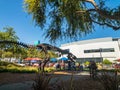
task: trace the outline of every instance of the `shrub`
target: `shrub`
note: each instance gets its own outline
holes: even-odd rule
[[[105,72],[103,73],[102,74],[102,75],[98,77],[99,82],[102,84],[105,90],[118,90],[118,87],[120,83],[120,78],[118,78],[116,73],[114,72],[115,73],[109,72],[111,73]],[[113,74],[113,75],[112,76],[112,74]]]
[[[111,62],[107,59],[106,58],[103,62],[103,64],[106,64],[109,65],[113,63]]]
[[[87,66],[87,64],[88,66],[90,62],[86,61],[84,64]]]
[[[6,66],[11,63],[8,62],[0,61],[0,66]]]
[[[55,70],[55,68],[51,67],[47,68],[45,68],[45,72],[51,72]]]
[[[34,79],[35,83],[33,83],[33,89],[36,90],[49,90],[50,86],[48,85],[50,85],[50,81],[52,77],[48,76],[45,75],[47,74],[42,73],[38,73],[36,78],[35,81]]]
[[[34,73],[38,72],[38,68],[37,67],[33,67],[27,66],[23,67],[16,64],[2,61],[0,61],[0,72],[6,72],[19,73]],[[54,70],[55,70],[55,69],[51,67],[52,68],[45,68],[45,70],[46,72],[50,72]]]
[[[19,73],[36,73],[38,71],[37,68],[33,67],[35,68],[31,67],[24,67],[14,66],[13,64],[9,64],[6,66],[0,66],[0,72],[6,72]]]
[[[35,83],[33,85],[33,89],[36,90],[105,90],[102,85],[99,81],[90,79],[82,78],[81,77],[76,79],[75,79],[73,74],[71,77],[71,78],[62,77],[64,78],[62,80],[60,79],[55,80],[55,78],[52,78],[52,77],[45,74],[40,74],[42,73],[38,74],[35,80]]]

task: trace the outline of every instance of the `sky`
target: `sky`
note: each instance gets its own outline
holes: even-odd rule
[[[2,28],[8,26],[13,27],[17,35],[20,39],[20,41],[28,44],[34,44],[35,41],[40,40],[41,43],[50,43],[47,38],[46,40],[43,35],[43,30],[42,30],[38,27],[36,27],[32,20],[32,17],[26,12],[25,11],[23,7],[23,0],[0,0],[0,30],[4,29]],[[107,27],[103,28],[99,26],[96,25],[95,30],[95,31],[85,36],[80,39],[81,40],[93,39],[98,38],[111,37],[116,38],[120,37],[120,30],[116,31],[113,30]],[[109,0],[108,5],[111,7],[115,6],[116,2],[119,6],[120,4],[119,0]],[[63,42],[58,42],[58,43],[54,45],[59,46],[60,46],[60,44],[68,43],[65,41],[61,41]]]

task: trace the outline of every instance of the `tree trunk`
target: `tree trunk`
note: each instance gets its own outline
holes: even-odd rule
[[[48,57],[46,58],[45,58],[40,67],[41,70],[44,74],[45,70],[44,69],[48,61],[50,61],[50,58]]]

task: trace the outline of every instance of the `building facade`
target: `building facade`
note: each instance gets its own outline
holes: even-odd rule
[[[116,38],[108,37],[107,38],[103,38],[93,39],[80,41],[64,44],[62,44],[60,48],[66,50],[70,50],[68,51],[72,53],[77,57],[77,61],[82,62],[89,61],[93,60],[97,62],[101,62],[106,59],[107,59],[113,62],[115,60],[120,58],[120,38]]]

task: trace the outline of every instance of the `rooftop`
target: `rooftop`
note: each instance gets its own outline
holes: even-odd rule
[[[107,37],[105,38],[99,38],[86,40],[78,41],[64,44],[60,45],[62,46],[75,45],[87,44],[91,43],[104,42],[114,41],[118,41],[118,39],[120,39],[120,38],[118,38]]]

